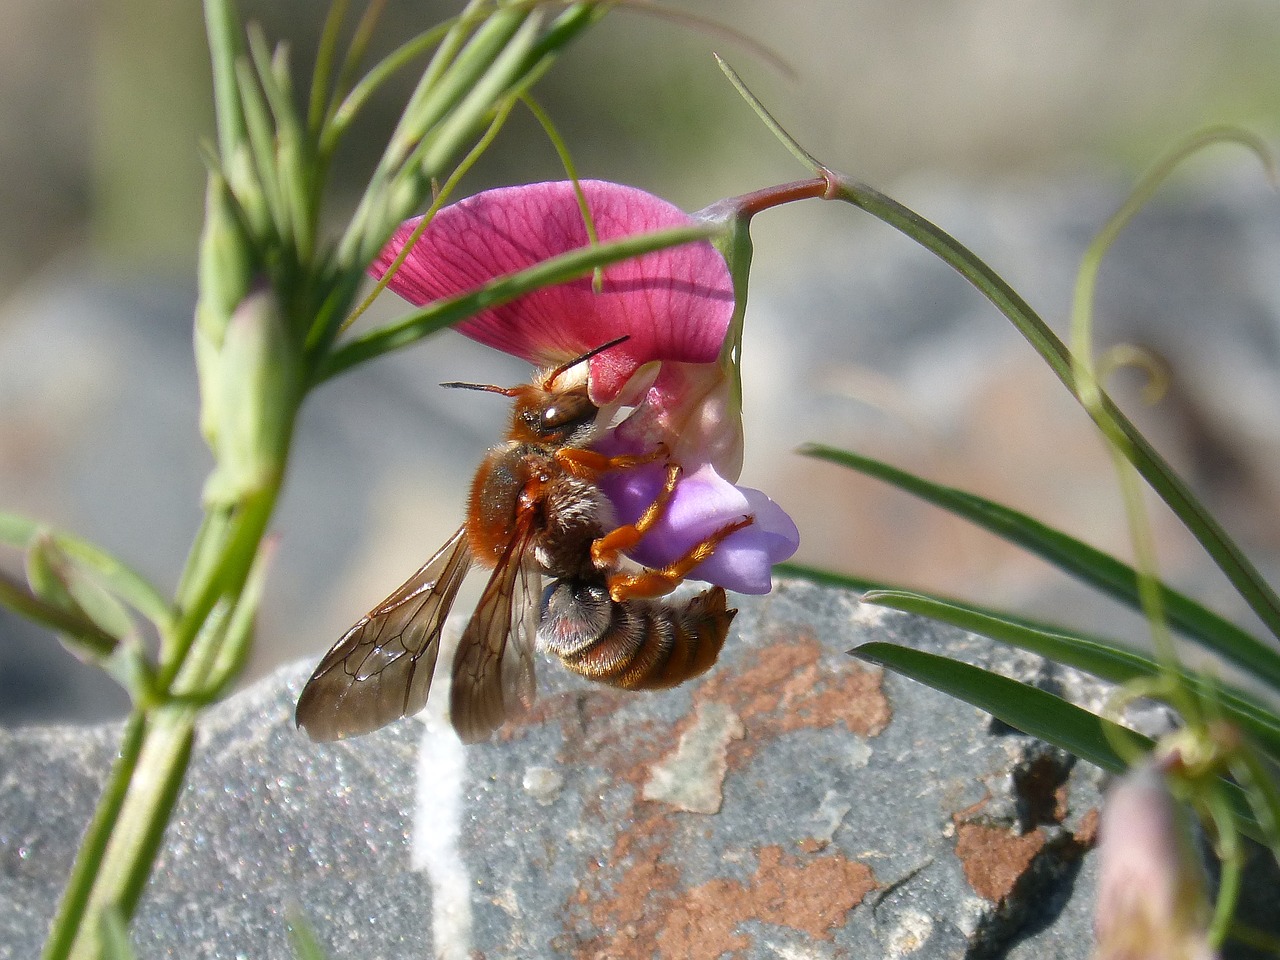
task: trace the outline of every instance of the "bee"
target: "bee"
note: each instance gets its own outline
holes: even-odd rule
[[[536,691],[533,653],[539,645],[574,671],[597,682],[630,689],[669,688],[706,671],[715,663],[736,610],[727,609],[725,591],[717,585],[685,601],[662,600],[729,535],[752,522],[751,516],[726,524],[663,569],[628,569],[621,558],[659,521],[677,486],[681,468],[669,462],[660,494],[635,523],[619,525],[598,480],[602,474],[665,458],[665,448],[640,456],[608,456],[589,449],[610,424],[587,392],[586,361],[623,341],[623,336],[515,387],[462,383],[443,384],[501,394],[514,400],[506,441],[488,451],[473,479],[465,522],[417,572],[349,629],[323,658],[302,691],[296,710],[296,724],[314,740],[326,741],[364,734],[424,709],[436,668],[442,630],[459,588],[473,563],[493,570],[455,651],[450,692],[450,721],[464,742],[484,741],[503,721],[531,707]],[[551,581],[543,595],[542,577]]]

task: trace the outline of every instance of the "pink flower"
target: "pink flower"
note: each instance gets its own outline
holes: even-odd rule
[[[598,292],[589,277],[539,290],[460,322],[455,329],[468,337],[541,366],[557,366],[623,335],[629,339],[589,360],[588,392],[599,406],[617,402],[635,409],[595,445],[606,453],[641,453],[664,446],[685,471],[664,518],[632,554],[638,562],[660,567],[727,524],[750,514],[754,523],[725,540],[692,576],[743,592],[766,593],[770,587],[770,566],[795,552],[799,536],[790,518],[761,492],[734,486],[742,461],[742,434],[736,370],[724,343],[736,309],[732,278],[722,255],[707,241],[656,252],[606,267]],[[533,184],[486,191],[438,211],[387,286],[417,306],[463,293],[494,279],[588,244],[588,236],[571,182]],[[698,222],[672,205],[638,189],[600,181],[581,181],[600,242]],[[658,463],[605,475],[601,484],[623,523],[633,521],[654,499],[662,485],[663,466]],[[369,271],[380,277],[400,253],[419,221],[402,224]]]

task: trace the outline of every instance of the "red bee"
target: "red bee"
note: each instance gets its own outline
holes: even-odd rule
[[[672,590],[729,535],[753,521],[749,516],[728,524],[662,569],[625,570],[621,559],[661,517],[681,475],[678,465],[668,464],[665,483],[656,500],[634,524],[616,525],[612,506],[598,485],[599,475],[663,458],[665,450],[644,456],[607,456],[588,449],[609,426],[587,394],[586,360],[623,341],[624,336],[552,370],[538,372],[528,384],[508,388],[464,383],[444,384],[502,394],[515,401],[506,441],[490,450],[474,475],[465,524],[408,580],[358,622],[327,653],[302,691],[296,710],[297,725],[322,742],[364,734],[424,709],[435,670],[442,630],[458,590],[473,561],[493,571],[458,646],[453,663],[450,712],[453,725],[464,742],[482,741],[509,717],[532,705],[536,689],[533,657],[536,644],[561,659],[568,668],[593,680],[630,690],[672,687],[709,669],[716,660],[733,617],[722,588],[712,587],[683,602],[658,599]],[[543,597],[542,576],[553,579]]]

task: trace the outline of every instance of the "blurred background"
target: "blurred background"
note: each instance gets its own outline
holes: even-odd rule
[[[702,0],[663,7],[721,21],[770,48],[786,71],[730,35],[644,9],[621,9],[569,53],[535,91],[572,148],[580,174],[643,186],[688,209],[805,174],[736,96],[710,56],[719,51],[811,153],[911,205],[978,251],[1051,320],[1066,316],[1079,254],[1143,169],[1183,136],[1208,124],[1241,123],[1273,139],[1280,116],[1280,11],[1268,0],[1012,3],[995,0],[812,0],[800,6],[752,0],[726,5]],[[212,125],[199,5],[159,0],[7,0],[0,42],[0,506],[91,538],[171,589],[198,521],[199,490],[211,462],[197,435],[190,324],[204,179],[197,145]],[[1124,522],[1105,455],[1082,416],[1004,320],[937,262],[854,209],[812,202],[759,218],[746,346],[748,463],[742,482],[770,491],[798,520],[803,538],[798,560],[1139,635],[1142,628],[1012,549],[879,485],[793,455],[809,439],[848,447],[1017,506],[1105,548],[1125,553]],[[1220,148],[1184,175],[1128,233],[1104,271],[1098,322],[1108,343],[1126,338],[1161,354],[1174,374],[1174,388],[1142,421],[1268,570],[1280,552],[1277,372],[1280,368],[1280,207],[1243,151]],[[307,405],[277,530],[282,538],[250,675],[324,650],[362,613],[416,568],[459,523],[470,471],[501,428],[503,411],[492,398],[435,388],[444,379],[517,383],[528,371],[448,333],[326,385]],[[99,719],[123,712],[123,695],[41,632],[0,610],[0,724]],[[564,176],[536,122],[518,112],[463,190]],[[388,88],[350,142],[334,179],[334,222],[351,205],[408,89]],[[292,47],[296,76],[306,79],[326,5],[315,0],[256,0],[241,9]],[[1235,616],[1242,613],[1171,521],[1156,516],[1168,577]],[[453,4],[389,0],[378,42],[381,51],[452,13]],[[402,309],[389,296],[376,308],[383,319]],[[0,565],[16,574],[22,558],[6,551]]]

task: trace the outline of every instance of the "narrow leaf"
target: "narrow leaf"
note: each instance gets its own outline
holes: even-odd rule
[[[270,223],[279,236],[290,236],[287,207],[282,196],[278,175],[275,131],[268,107],[256,73],[248,60],[242,58],[236,62],[236,74],[247,134],[245,150],[252,161],[252,172],[245,171],[259,187],[268,212]],[[225,169],[239,199],[248,208],[239,188],[238,167],[233,161],[225,161]]]
[[[101,585],[153,623],[162,636],[171,629],[175,616],[172,606],[147,579],[112,555],[84,540],[60,532],[52,535],[54,543],[78,566],[97,578]]]
[[[240,20],[233,0],[205,0],[204,9],[213,73],[213,82],[219,153],[225,162],[243,142],[245,135],[245,124],[237,88],[235,64],[242,49]]]
[[[349,0],[331,0],[317,48],[310,89],[307,120],[309,132],[317,138],[323,125],[330,96],[329,91],[341,28],[346,16]]]
[[[1048,692],[957,660],[889,643],[872,642],[860,645],[850,653],[859,658],[885,667],[978,707],[1018,730],[1061,747],[1074,755],[1112,772],[1122,772],[1128,766],[1112,745],[1120,737],[1128,738],[1134,753],[1151,751],[1152,740],[1095,715]]]
[[[295,908],[288,912],[287,932],[296,960],[326,960],[326,955],[309,921],[301,909]]]
[[[0,541],[14,547],[25,550],[29,545],[32,539],[41,528],[40,524],[33,520],[19,515],[0,511]]]
[[[376,91],[394,74],[439,43],[447,31],[453,27],[455,21],[449,20],[419,34],[403,44],[376,64],[331,111],[331,115],[318,136],[322,156],[330,155],[354,120]]]
[[[934,483],[863,455],[819,445],[801,447],[802,454],[844,466],[884,481],[966,519],[1039,556],[1072,575],[1133,608],[1140,609],[1137,575],[1132,567],[1088,545],[1029,516],[976,495]],[[1170,622],[1182,632],[1273,685],[1280,687],[1280,655],[1266,644],[1189,597],[1161,584],[1161,594]]]
[[[1161,671],[1153,658],[1128,648],[1118,641],[1089,636],[1061,627],[1031,626],[1020,618],[1002,615],[958,602],[905,591],[873,591],[864,596],[863,601],[941,621],[1042,656],[1116,684],[1159,676]],[[1275,756],[1280,757],[1280,718],[1246,693],[1216,681],[1208,682],[1193,670],[1179,668],[1178,680],[1203,700],[1214,700],[1224,716],[1253,736]]]
[[[86,576],[58,547],[50,535],[36,537],[28,551],[27,560],[28,580],[36,594],[52,604],[74,614],[86,617],[107,634],[121,640],[135,632],[135,624],[121,603],[113,596]]]
[[[83,644],[90,656],[97,658],[108,657],[117,648],[118,640],[103,630],[83,615],[67,611],[34,595],[21,583],[0,572],[0,604],[28,619]]]
[[[1110,772],[1120,773],[1128,766],[1118,753],[1112,743],[1125,742],[1127,751],[1134,755],[1150,753],[1154,746],[1153,740],[1098,716],[1048,692],[951,658],[883,642],[870,642],[849,651],[853,656],[885,667],[984,710],[1015,729],[1055,745]],[[1218,785],[1227,796],[1240,831],[1262,841],[1264,834],[1251,812],[1247,797],[1236,784],[1223,780]]]
[[[6,543],[18,549],[29,550],[38,534],[45,533],[60,552],[97,579],[102,586],[153,623],[162,636],[171,628],[175,614],[171,605],[147,579],[114,556],[89,542],[64,532],[48,530],[33,520],[13,514],[0,512],[0,543]]]

